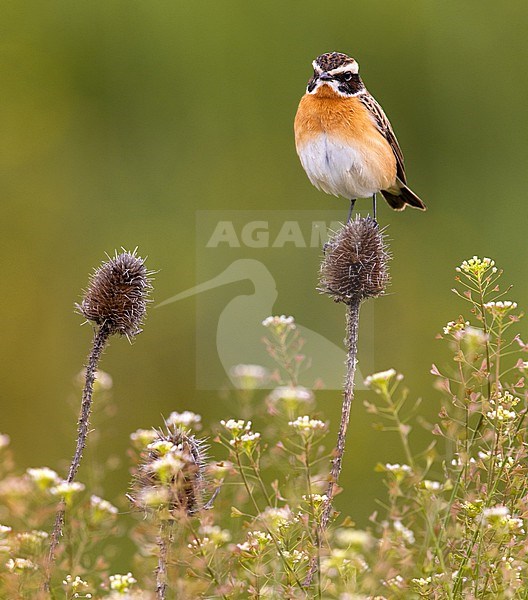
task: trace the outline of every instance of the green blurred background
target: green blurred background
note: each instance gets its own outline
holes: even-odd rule
[[[2,192],[2,323],[0,368],[2,403],[0,431],[10,434],[20,467],[47,465],[58,469],[72,453],[78,391],[73,382],[86,356],[92,332],[72,310],[92,268],[117,247],[138,248],[150,267],[157,270],[154,298],[159,302],[196,284],[195,217],[197,210],[333,210],[347,204],[312,189],[295,155],[292,129],[295,110],[311,72],[311,60],[321,53],[338,49],[358,59],[366,85],[388,112],[405,154],[410,183],[430,207],[426,214],[410,210],[398,215],[382,205],[379,219],[389,227],[393,255],[391,295],[377,301],[375,313],[375,369],[394,367],[404,373],[414,395],[424,397],[424,413],[435,415],[439,396],[431,386],[430,363],[446,364],[447,350],[434,334],[466,308],[451,292],[455,266],[473,254],[492,256],[516,285],[510,297],[522,304],[528,291],[525,240],[527,222],[524,195],[528,157],[526,52],[527,2],[401,0],[335,1],[178,1],[4,2],[0,27],[0,161]],[[122,457],[123,465],[105,483],[104,495],[111,500],[123,495],[128,483],[125,454],[131,430],[158,425],[169,411],[191,409],[202,414],[205,424],[233,415],[233,406],[218,399],[218,392],[195,390],[195,301],[191,299],[163,310],[151,310],[145,329],[134,345],[114,339],[101,366],[113,375],[117,415],[108,423],[98,455]],[[340,507],[364,525],[382,488],[372,470],[376,462],[402,460],[394,438],[373,431],[361,405],[363,391],[354,406]],[[324,333],[338,341],[342,337],[343,311],[315,293],[317,258],[303,262],[290,286],[280,288],[275,311],[313,322],[325,304]],[[317,399],[335,428],[340,408],[337,392],[321,392]],[[244,288],[235,285],[217,295],[223,303]],[[277,265],[288,259],[277,253]]]

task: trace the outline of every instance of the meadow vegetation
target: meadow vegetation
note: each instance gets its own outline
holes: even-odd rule
[[[317,405],[317,391],[298,386],[296,377],[309,358],[302,355],[302,341],[292,317],[269,317],[262,322],[266,346],[278,365],[274,373],[256,365],[236,365],[238,414],[227,415],[220,423],[206,423],[194,412],[171,413],[159,429],[149,424],[131,434],[130,466],[132,474],[130,488],[112,503],[94,494],[87,482],[64,481],[53,468],[37,465],[23,473],[17,468],[6,433],[0,436],[0,598],[225,598],[299,599],[528,598],[528,565],[526,529],[528,510],[526,411],[526,348],[515,328],[522,314],[500,285],[501,272],[490,259],[473,257],[457,267],[455,292],[460,299],[463,315],[444,325],[439,336],[448,347],[452,358],[445,368],[430,367],[435,389],[428,402],[439,401],[436,420],[428,422],[420,412],[420,402],[405,386],[403,375],[392,368],[365,378],[370,391],[362,405],[356,402],[352,410],[369,412],[378,435],[395,435],[400,439],[403,462],[378,464],[372,476],[384,478],[387,493],[374,504],[368,528],[355,527],[353,505],[346,514],[333,511],[328,528],[321,528],[334,445],[322,407]],[[52,567],[50,592],[44,590],[51,531],[59,502],[65,509],[64,529]],[[118,546],[125,537],[137,547],[128,573],[115,573],[111,567]],[[108,392],[103,372],[95,386],[95,403]],[[414,430],[425,429],[430,443],[416,446]],[[136,515],[132,528],[123,524],[122,514],[131,511]],[[314,560],[317,566],[309,585],[305,579]],[[276,386],[268,393],[259,388],[271,381]]]

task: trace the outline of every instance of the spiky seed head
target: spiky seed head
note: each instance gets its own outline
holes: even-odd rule
[[[387,263],[390,257],[388,252],[383,233],[376,222],[369,217],[365,218],[358,216],[342,227],[329,241],[326,247],[320,270],[320,285],[319,290],[327,294],[337,302],[348,304],[362,301],[370,297],[377,297],[384,293],[389,282]]]
[[[156,430],[156,436],[143,453],[141,462],[137,470],[132,493],[130,497],[134,505],[148,512],[154,512],[163,517],[173,519],[182,514],[192,515],[202,508],[205,484],[206,447],[203,441],[190,434],[185,428],[175,427],[168,427],[166,432]]]
[[[81,303],[76,305],[79,312],[87,319],[102,327],[106,327],[109,333],[124,335],[130,338],[141,332],[141,327],[145,314],[151,288],[150,277],[152,273],[148,271],[142,258],[136,255],[136,249],[132,252],[125,251],[110,258],[94,271]]]

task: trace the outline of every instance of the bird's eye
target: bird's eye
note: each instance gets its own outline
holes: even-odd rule
[[[349,82],[352,78],[352,73],[350,72],[345,72],[343,77],[345,81]]]

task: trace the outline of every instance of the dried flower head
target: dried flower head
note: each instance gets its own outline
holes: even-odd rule
[[[143,259],[136,255],[136,249],[132,252],[124,251],[105,262],[93,273],[83,299],[76,307],[84,317],[100,326],[106,328],[110,334],[118,334],[132,337],[141,332],[141,325],[145,315],[149,292],[151,288],[150,279],[151,272],[147,270]]]
[[[145,510],[164,511],[166,517],[175,518],[182,512],[191,515],[198,511],[203,505],[203,497],[205,484],[204,473],[206,458],[206,450],[203,441],[190,434],[186,428],[174,427],[166,432],[158,431],[156,439],[149,444],[143,455],[143,459],[138,468],[131,498],[135,505]]]
[[[369,217],[365,218],[358,216],[342,227],[330,240],[326,247],[320,270],[320,291],[326,293],[336,301],[350,304],[362,301],[370,297],[377,297],[384,293],[389,281],[387,265],[389,257],[383,233],[375,221]]]

